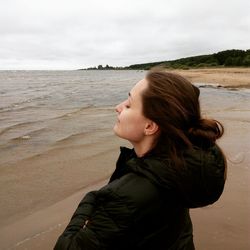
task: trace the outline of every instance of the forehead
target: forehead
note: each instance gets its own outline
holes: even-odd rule
[[[141,80],[135,84],[135,86],[131,89],[130,93],[132,97],[136,95],[139,95],[147,88],[148,84],[147,80],[145,79],[143,79]]]

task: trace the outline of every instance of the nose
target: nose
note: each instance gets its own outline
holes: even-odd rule
[[[115,111],[118,113],[121,113],[124,107],[126,101],[124,101],[122,102],[115,107]]]
[[[117,113],[121,113],[122,109],[122,103],[118,104],[115,108],[115,110]]]

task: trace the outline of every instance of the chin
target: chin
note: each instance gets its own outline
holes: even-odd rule
[[[113,133],[114,131],[115,135],[119,136],[117,125],[116,123],[113,128]]]
[[[123,139],[126,139],[122,136],[121,132],[120,132],[118,127],[116,123],[114,127],[113,126],[113,131],[115,135]]]

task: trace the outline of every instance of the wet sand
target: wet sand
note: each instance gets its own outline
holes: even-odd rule
[[[108,178],[112,172],[119,152],[119,145],[128,145],[113,135],[112,129],[106,129],[109,125],[112,128],[115,117],[113,110],[94,110],[90,112],[98,115],[103,114],[101,122],[105,122],[105,129],[100,128],[90,134],[80,134],[61,142],[45,152],[31,157],[1,166],[1,176],[4,176],[4,181],[1,185],[0,196],[1,209],[0,214],[1,223],[0,230],[0,249],[52,249],[58,236],[64,229],[74,210],[84,194],[90,190],[97,189],[106,183]],[[226,154],[228,161],[228,178],[223,195],[217,203],[208,207],[192,210],[191,214],[193,219],[195,244],[197,249],[206,250],[219,250],[224,249],[233,250],[238,249],[245,250],[250,249],[250,201],[249,197],[250,185],[250,101],[243,107],[236,109],[218,110],[210,115],[222,122],[226,127],[225,135],[219,142]],[[233,83],[241,86],[243,81],[239,76],[241,69],[237,69],[233,74],[233,68],[227,72],[215,69],[209,74],[202,70],[195,70],[191,79],[194,82],[221,84],[221,79],[228,79],[229,75],[231,80],[226,80],[225,85],[232,87]],[[245,69],[245,75],[249,77],[250,69]],[[245,86],[250,85],[246,81]]]

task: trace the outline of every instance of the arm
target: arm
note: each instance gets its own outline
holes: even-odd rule
[[[70,242],[72,237],[87,224],[88,220],[92,213],[93,213],[96,201],[96,191],[93,191],[86,194],[86,195],[79,204],[70,221],[70,222],[62,234],[59,238],[56,244],[55,249],[68,249],[69,245]]]
[[[90,193],[87,198],[85,197],[79,205],[64,233],[59,238],[54,249],[57,250],[73,250],[79,249],[88,250],[107,249],[117,241],[119,241],[119,238],[125,234],[131,224],[131,213],[123,199],[110,191],[105,190],[100,197],[97,204],[95,200],[96,193]],[[86,219],[90,221],[86,225],[85,223]]]

